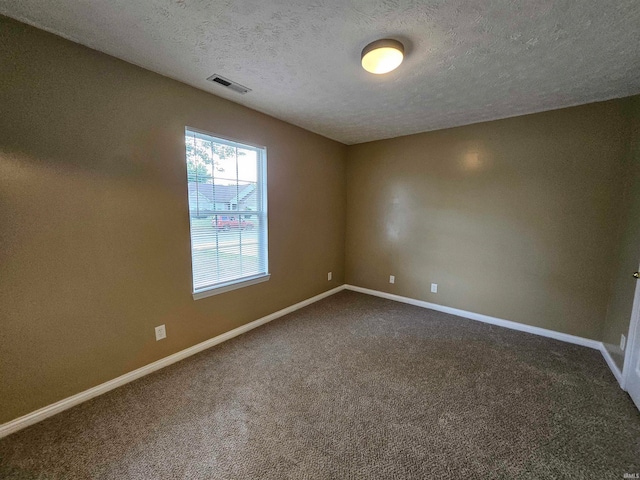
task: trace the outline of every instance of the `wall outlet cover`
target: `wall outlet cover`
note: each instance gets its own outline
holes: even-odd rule
[[[434,283],[432,283],[431,286],[431,293],[437,293],[438,291],[438,284]]]
[[[624,351],[626,347],[626,338],[624,334],[621,334],[620,347],[621,350]]]
[[[155,327],[155,331],[156,341],[167,338],[166,337],[166,329],[165,325],[161,325],[157,327]]]
[[[395,282],[395,277],[394,275],[390,275],[389,279],[389,283],[392,284],[396,283]]]
[[[326,277],[328,277],[328,281],[331,281],[332,279],[332,272],[328,272],[328,276]]]

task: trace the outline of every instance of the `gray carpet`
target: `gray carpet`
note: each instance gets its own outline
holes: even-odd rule
[[[598,351],[351,292],[340,293],[17,433],[0,441],[0,478],[23,479],[86,478],[115,479],[307,479],[539,478],[622,479],[625,473],[640,473],[640,415],[627,395],[620,390]]]

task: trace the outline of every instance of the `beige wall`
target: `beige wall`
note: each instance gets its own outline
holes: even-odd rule
[[[600,340],[608,302],[609,284],[612,272],[623,168],[628,139],[627,110],[629,99],[588,105],[357,145],[348,148],[347,177],[347,215],[346,266],[348,283],[571,334]],[[430,294],[431,283],[439,283],[439,293]],[[388,283],[389,274],[397,276],[395,286]]]
[[[1,423],[108,380],[190,346],[344,283],[345,146],[259,113],[35,29],[0,17],[0,370],[0,419]],[[268,147],[270,282],[196,301],[192,300],[188,206],[183,134],[185,125]],[[166,323],[168,338],[158,343],[154,338],[154,326]],[[327,282],[327,271],[333,271],[333,281]]]
[[[611,284],[610,301],[603,330],[602,341],[621,370],[624,362],[624,353],[620,348],[620,341],[622,333],[628,338],[628,333],[634,296],[637,280],[632,277],[632,273],[637,270],[640,262],[640,96],[630,98],[629,102],[631,133],[628,156],[625,165],[625,172],[624,197],[621,210],[621,219],[616,251],[617,256]]]

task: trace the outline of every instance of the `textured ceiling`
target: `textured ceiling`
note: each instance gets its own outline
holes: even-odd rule
[[[640,93],[640,0],[383,0],[55,0],[0,0],[0,12],[93,48],[340,141],[349,144],[489,120]],[[385,36],[403,41],[407,55],[399,69],[381,77],[366,73],[359,65],[361,49],[370,42]],[[254,90],[243,96],[204,80],[215,72]]]

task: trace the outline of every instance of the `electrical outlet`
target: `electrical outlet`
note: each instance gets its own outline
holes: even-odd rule
[[[331,281],[332,279],[332,272],[328,272],[328,276],[326,277],[328,277],[328,281]]]
[[[438,293],[438,284],[434,283],[431,283],[431,293]]]
[[[395,277],[394,275],[390,275],[389,279],[389,283],[392,284],[396,283],[395,282]]]
[[[167,338],[166,337],[166,329],[165,325],[161,325],[157,327],[155,327],[155,331],[156,341]]]
[[[626,346],[626,338],[624,334],[621,334],[620,347],[622,351],[624,351]]]

